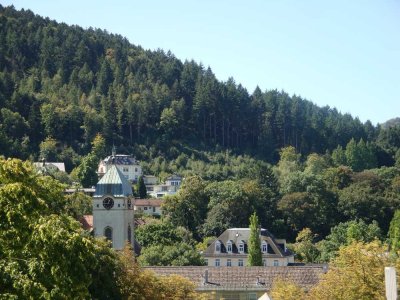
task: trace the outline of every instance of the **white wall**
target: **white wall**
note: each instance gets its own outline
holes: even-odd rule
[[[131,227],[131,241],[133,242],[134,221],[133,216],[133,206],[129,210],[127,206],[127,202],[125,198],[114,198],[114,207],[108,210],[103,207],[103,200],[106,196],[98,199],[94,197],[93,204],[93,225],[95,236],[104,236],[104,231],[106,227],[111,227],[113,232],[112,239],[112,245],[114,249],[120,250],[124,248],[125,244],[128,239],[128,225],[132,226]]]

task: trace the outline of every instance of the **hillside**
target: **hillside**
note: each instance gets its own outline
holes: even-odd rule
[[[342,114],[334,108],[316,106],[311,102],[295,95],[291,96],[283,91],[271,90],[262,91],[258,88],[250,93],[232,78],[225,82],[218,81],[211,70],[193,61],[180,61],[170,52],[145,50],[141,47],[131,44],[121,36],[108,33],[104,30],[90,28],[85,30],[77,26],[69,26],[35,15],[29,10],[16,11],[13,7],[0,7],[0,102],[1,112],[0,143],[2,155],[23,158],[39,158],[39,145],[49,136],[57,142],[57,159],[72,157],[67,163],[69,171],[78,164],[81,156],[89,153],[91,143],[97,133],[103,134],[108,150],[114,143],[120,152],[131,153],[142,159],[150,159],[161,155],[170,159],[176,158],[182,151],[189,155],[196,151],[212,151],[230,150],[238,154],[247,154],[271,162],[277,162],[279,148],[291,145],[304,155],[314,152],[321,153],[335,149],[339,145],[344,146],[352,139],[374,142],[379,133],[379,128],[372,126],[371,122],[362,123],[348,114]]]

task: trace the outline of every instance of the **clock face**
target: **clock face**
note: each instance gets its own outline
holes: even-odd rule
[[[103,203],[103,207],[106,209],[110,209],[112,208],[114,204],[114,200],[112,198],[108,197],[106,198],[104,198]]]

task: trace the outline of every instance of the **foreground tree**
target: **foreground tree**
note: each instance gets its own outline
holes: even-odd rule
[[[253,213],[250,218],[250,231],[249,244],[248,253],[249,251],[248,260],[248,265],[251,266],[261,266],[263,265],[262,258],[261,246],[260,235],[260,228],[258,218],[256,214],[257,213]]]
[[[0,204],[2,208],[0,212],[0,275],[0,298],[41,299],[90,298],[99,292],[105,297],[118,298],[119,293],[115,281],[116,267],[114,253],[106,243],[95,240],[81,228],[79,223],[66,214],[66,205],[63,193],[63,186],[51,178],[37,175],[30,164],[13,159],[5,160],[0,158]]]
[[[195,292],[195,285],[186,279],[179,276],[170,276],[158,277],[150,271],[142,269],[135,260],[132,254],[132,249],[126,246],[119,256],[121,264],[121,268],[118,279],[118,285],[121,289],[122,299],[138,299],[142,300],[161,299],[169,299],[173,300],[188,299],[203,299],[202,296]]]
[[[300,287],[294,283],[288,280],[280,279],[273,281],[273,283],[272,288],[269,294],[274,300],[287,300],[308,299],[304,296],[306,296],[305,291]]]
[[[338,257],[334,259],[328,271],[321,279],[320,283],[311,290],[309,294],[310,299],[327,299],[331,300],[340,299],[356,300],[361,299],[385,299],[384,270],[384,266],[388,266],[394,264],[387,252],[387,247],[378,241],[374,241],[370,243],[356,242],[341,248],[339,251]]]
[[[400,210],[396,210],[396,211],[392,220],[390,224],[390,226],[388,234],[389,238],[389,242],[392,253],[397,253],[400,249]]]

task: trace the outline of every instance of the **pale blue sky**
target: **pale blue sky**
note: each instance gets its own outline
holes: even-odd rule
[[[400,116],[400,0],[341,0],[331,1],[309,0],[266,0],[244,1],[235,0],[129,1],[115,0],[111,1],[73,0],[64,1],[46,0],[0,0],[1,5],[13,5],[18,9],[31,9],[34,13],[69,24],[76,24],[86,28],[91,26],[124,36],[132,43],[147,49],[168,49],[181,60],[192,59],[212,68],[218,79],[224,81],[231,76],[251,93],[257,85],[262,89],[283,89],[291,95],[295,93],[321,106],[328,105],[344,113],[348,112],[364,121],[369,119],[375,124]]]

